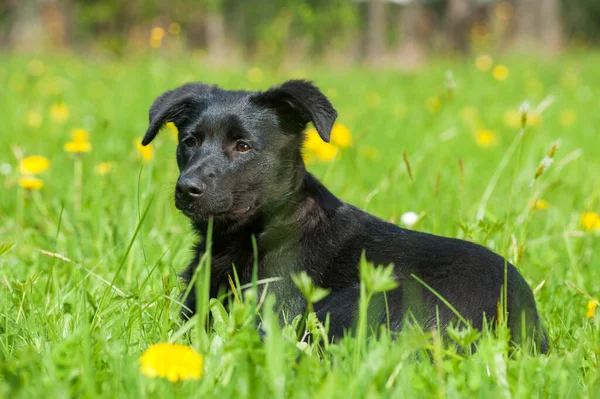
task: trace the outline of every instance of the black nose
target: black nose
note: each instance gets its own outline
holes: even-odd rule
[[[182,195],[192,197],[192,198],[201,196],[206,189],[206,184],[186,179],[184,180],[179,180],[176,186],[176,191],[178,195]]]

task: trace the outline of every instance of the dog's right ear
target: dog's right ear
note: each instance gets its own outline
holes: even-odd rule
[[[252,101],[256,104],[269,107],[277,111],[285,122],[289,123],[292,127],[292,131],[303,131],[308,123],[312,122],[323,141],[329,142],[332,128],[337,117],[337,112],[327,98],[315,85],[308,81],[302,80],[291,80],[252,97]]]
[[[148,145],[156,136],[163,125],[168,122],[173,122],[178,128],[190,118],[194,113],[193,111],[199,108],[204,101],[206,96],[213,87],[199,83],[189,83],[172,90],[166,92],[159,96],[153,103],[149,112],[149,126],[145,135],[142,140],[142,145]]]

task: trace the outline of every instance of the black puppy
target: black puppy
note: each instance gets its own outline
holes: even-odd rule
[[[457,317],[431,290],[415,279],[414,274],[440,295],[477,328],[496,317],[506,269],[508,323],[516,343],[521,343],[523,335],[542,352],[547,352],[547,342],[531,289],[516,269],[501,257],[474,243],[407,230],[386,222],[338,199],[306,170],[301,152],[306,125],[311,121],[323,140],[328,142],[337,113],[325,96],[309,81],[293,80],[263,92],[229,91],[198,83],[187,84],[158,96],[150,108],[150,125],[142,143],[147,146],[166,122],[173,122],[179,130],[177,160],[180,172],[175,194],[176,207],[191,219],[194,229],[202,237],[206,237],[208,218],[213,217],[211,276],[211,297],[228,285],[228,278],[235,264],[242,285],[251,281],[253,258],[252,235],[256,239],[258,250],[258,278],[281,277],[280,281],[269,286],[282,309],[291,317],[304,312],[306,303],[291,281],[290,274],[305,270],[317,285],[331,289],[331,294],[314,306],[320,319],[330,314],[330,334],[340,336],[355,323],[359,294],[358,262],[364,250],[369,261],[385,265],[392,263],[399,288],[387,293],[389,313],[382,307],[374,307],[370,316],[375,325],[384,323],[389,315],[392,330],[399,330],[408,314],[426,330],[439,326],[443,329]],[[195,248],[195,258],[181,276],[188,283],[205,249],[202,238]],[[195,297],[193,289],[186,302],[188,316],[196,310]]]

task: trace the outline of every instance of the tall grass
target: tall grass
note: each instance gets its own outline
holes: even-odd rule
[[[581,214],[600,211],[600,158],[598,154],[600,57],[594,53],[549,63],[518,58],[502,60],[510,69],[509,78],[501,83],[469,62],[439,62],[412,76],[388,71],[312,69],[276,70],[264,66],[264,81],[250,83],[247,78],[248,65],[213,70],[195,59],[151,59],[123,62],[89,61],[73,57],[43,58],[43,74],[28,69],[29,57],[0,55],[0,288],[0,397],[376,397],[465,397],[596,397],[600,391],[600,316],[587,317],[587,303],[600,295],[599,234],[582,226]],[[174,157],[175,143],[166,129],[158,136],[151,161],[140,160],[134,141],[146,130],[148,106],[159,93],[191,79],[220,84],[227,88],[264,89],[289,77],[308,76],[325,90],[353,135],[353,144],[330,162],[315,162],[308,166],[339,197],[396,224],[407,210],[421,215],[413,229],[476,241],[502,254],[516,265],[534,290],[539,310],[549,334],[551,354],[533,357],[524,350],[509,351],[507,329],[449,329],[454,345],[440,339],[441,331],[421,331],[417,325],[392,338],[386,328],[370,332],[365,322],[368,299],[376,288],[364,285],[359,334],[329,343],[324,332],[328,322],[308,316],[303,334],[298,335],[299,319],[282,327],[266,282],[255,281],[253,294],[230,299],[230,311],[206,296],[210,263],[205,257],[195,277],[201,312],[186,324],[179,317],[181,302],[178,274],[190,261],[193,238],[188,221],[173,208],[171,197],[177,170]],[[175,383],[146,377],[139,372],[139,356],[149,345],[166,341],[192,345],[204,355],[204,375],[200,380]],[[34,153],[48,157],[52,166],[40,176],[46,186],[30,193],[18,186],[18,160]],[[87,128],[94,149],[81,158],[81,186],[74,184],[72,155],[62,150],[72,128]],[[529,122],[522,138],[510,117],[523,101],[544,108],[537,123]],[[540,161],[558,138],[563,140],[551,166],[531,185]],[[67,121],[53,120],[50,108],[60,102],[70,110]],[[477,143],[482,130],[491,132],[496,142],[488,147]],[[385,272],[362,264],[364,284],[376,273]],[[96,174],[96,165],[105,161],[114,164],[109,174]],[[448,96],[445,71],[451,70],[456,86]],[[41,124],[29,123],[30,111],[42,116]],[[477,351],[469,357],[460,348],[469,348],[476,341]],[[547,202],[547,208],[534,206],[541,199]]]

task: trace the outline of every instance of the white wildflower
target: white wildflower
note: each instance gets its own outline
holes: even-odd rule
[[[401,223],[405,225],[407,227],[412,227],[419,219],[419,215],[416,213],[411,211],[404,213],[401,217]]]
[[[5,176],[9,175],[12,171],[12,168],[10,164],[6,163],[2,163],[1,165],[0,163],[0,174],[1,174]]]

